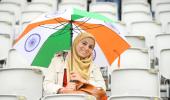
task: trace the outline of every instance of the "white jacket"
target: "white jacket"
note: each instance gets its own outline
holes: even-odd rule
[[[46,73],[43,85],[45,94],[55,94],[57,93],[59,88],[62,88],[63,82],[64,68],[66,68],[66,64],[62,56],[58,57],[56,55],[52,60],[50,66],[49,66],[47,74]],[[88,80],[90,84],[91,84],[97,87],[102,87],[105,91],[106,89],[106,88],[104,80],[100,71],[100,68],[92,63],[90,67],[90,79]]]

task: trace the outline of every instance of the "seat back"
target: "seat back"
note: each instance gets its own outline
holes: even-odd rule
[[[117,95],[122,96],[126,95],[129,96],[150,96],[150,97],[154,96],[158,97],[160,96],[159,91],[160,91],[159,86],[159,82],[160,82],[159,78],[158,73],[153,73],[148,70],[150,69],[137,69],[133,68],[135,69],[124,69],[114,70],[111,75],[111,95]],[[138,99],[132,99],[134,100],[138,100]],[[143,100],[144,99],[140,99],[139,100]],[[122,100],[124,99],[119,99]],[[128,100],[127,98],[126,100]]]
[[[25,96],[28,100],[39,100],[42,96],[42,87],[43,77],[41,71],[41,70],[36,69],[20,68],[11,68],[7,69],[1,69],[0,72],[0,94],[4,95],[6,94],[13,95],[13,94]]]

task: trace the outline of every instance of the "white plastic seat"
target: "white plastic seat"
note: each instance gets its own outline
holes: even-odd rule
[[[12,24],[12,23],[5,21],[0,21],[0,33],[3,34],[8,34],[12,36],[14,33],[14,29],[13,31],[14,28]]]
[[[150,68],[150,54],[149,54],[147,49],[145,48],[146,49],[136,48],[129,48],[129,49],[125,51],[125,52],[120,55],[120,62],[120,66],[118,66],[118,60],[119,58],[118,58],[113,62],[111,66],[113,67],[110,67],[114,69],[112,70],[120,69],[117,67],[120,67],[122,69],[126,69],[130,68],[129,69],[133,68],[140,69],[145,69],[143,68],[147,69]]]
[[[128,3],[124,3],[122,7],[122,13],[126,12],[137,11],[141,11],[149,13],[151,12],[150,9],[150,7],[148,3],[144,3],[130,2],[126,2]],[[135,8],[135,9],[134,10],[134,8]]]
[[[118,14],[117,9],[118,9],[116,4],[115,3],[107,2],[94,2],[96,3],[91,3],[89,6],[89,11],[92,12],[96,12],[106,16],[107,17],[113,19],[118,20]],[[103,9],[104,8],[106,9]]]
[[[130,44],[132,48],[147,48],[145,38],[144,36],[130,35],[126,35],[128,36],[125,36],[127,40]]]
[[[117,15],[113,13],[109,12],[102,12],[98,11],[100,12],[95,12],[98,13],[110,19],[117,21],[118,19]]]
[[[19,33],[21,33],[25,27],[25,25],[23,28],[23,24],[25,24],[29,22],[30,22],[35,19],[46,12],[42,11],[22,11],[21,14],[19,26]]]
[[[77,3],[59,3],[58,10],[62,10],[75,8],[87,11],[87,7],[81,4]]]
[[[14,95],[0,95],[0,100],[27,100],[26,97],[22,96]]]
[[[8,57],[8,52],[11,46],[11,40],[9,35],[7,34],[0,34],[0,46],[1,44],[0,49],[0,61],[3,61],[1,63],[3,64],[1,65],[0,66],[0,67],[4,67],[2,66],[6,64],[5,63]]]
[[[160,95],[159,90],[160,92],[159,85],[160,80],[157,72],[153,73],[148,70],[150,69],[137,69],[133,68],[135,69],[118,69],[113,71],[111,75],[111,95],[116,96],[147,96],[151,97],[155,96],[156,97],[160,97]],[[127,100],[137,100],[139,99],[124,99]],[[138,100],[142,100],[143,99],[141,99]],[[113,98],[112,100],[114,100]],[[117,100],[116,98],[115,100]]]
[[[50,4],[52,5],[53,11],[56,11],[57,9],[58,4],[58,0],[32,0],[33,3],[42,3],[40,2]]]
[[[27,22],[31,21],[35,19],[46,12],[42,11],[22,11],[21,16],[20,22],[22,23],[23,22]]]
[[[0,69],[0,94],[3,95],[7,94],[11,95],[15,94],[24,96],[28,99],[26,100],[39,100],[42,96],[42,87],[43,77],[41,71],[37,69],[20,68],[11,68],[9,69]]]
[[[148,47],[153,45],[155,43],[153,43],[155,35],[160,34],[158,33],[162,33],[162,28],[160,23],[157,23],[153,21],[135,21],[137,22],[132,22],[130,29],[130,34],[135,35],[144,35],[146,38],[146,43]]]
[[[170,40],[170,34],[158,34],[155,36],[154,45],[154,53],[156,65],[155,68],[156,66],[159,70],[160,65],[159,67],[159,63],[160,57],[159,59],[161,51],[161,50],[170,48],[170,44],[169,46]]]
[[[128,3],[148,3],[148,1],[146,0],[121,0],[122,4],[121,2],[121,6],[123,7],[123,4]]]
[[[15,17],[14,13],[6,10],[0,10],[0,21],[3,21],[8,22],[13,24],[14,27],[15,21]]]
[[[72,99],[77,100],[96,100],[96,98],[92,96],[83,94],[55,94],[57,95],[52,95],[46,96],[41,100],[68,100]],[[92,99],[89,99],[90,98]]]
[[[144,96],[110,96],[108,100],[162,100],[158,97],[154,97]]]
[[[122,14],[122,21],[125,22],[129,27],[130,25],[130,24],[136,21],[152,21],[152,17],[151,13],[149,13],[141,11],[133,11],[129,12],[126,12]]]
[[[17,24],[19,21],[19,17],[21,12],[21,8],[20,4],[12,2],[1,2],[0,5],[0,10],[4,10],[9,11],[14,13],[15,15],[16,20],[15,20]]]
[[[122,3],[132,2],[136,2],[141,3],[142,2],[143,3],[147,3],[147,0],[122,0]]]
[[[160,19],[160,12],[169,11],[170,11],[170,0],[169,2],[163,3],[161,3],[157,4],[155,12],[155,18],[158,22]]]
[[[20,4],[20,5],[22,8],[23,10],[27,4],[27,0],[1,0],[1,2],[11,2],[15,3]]]
[[[33,3],[29,3],[25,9],[25,11],[37,11],[48,12],[53,11],[52,5],[50,4],[45,3],[41,2],[42,3],[38,2],[31,2]]]
[[[160,52],[162,49],[166,49],[170,48],[170,44],[169,46],[170,40],[170,34],[159,34],[155,36],[155,45],[154,43],[155,51],[155,56],[158,57]]]
[[[61,3],[67,3],[74,4],[78,4],[82,6],[82,7],[87,9],[87,6],[88,0],[61,0]]]
[[[99,11],[103,12],[107,12],[116,13],[117,15],[117,5],[115,3],[107,2],[94,2],[96,3],[91,3],[89,6],[89,11],[92,12],[99,12]],[[104,8],[106,9],[103,9]]]
[[[7,62],[7,68],[15,68],[19,67],[20,68],[25,68],[30,66],[30,65],[27,60],[27,59],[22,56],[18,51],[14,49],[10,49],[9,52]]]
[[[157,66],[159,66],[160,74],[167,79],[170,79],[170,70],[169,72],[170,68],[169,66],[170,64],[170,60],[169,62],[170,56],[170,48],[168,49],[162,49],[160,52],[160,56],[158,57],[159,61],[159,65]]]
[[[161,3],[165,3],[170,2],[169,0],[151,0],[151,7],[153,12],[155,12],[156,8],[156,6],[160,4]]]
[[[170,16],[169,18],[170,14],[170,8],[169,11],[160,11],[158,15],[156,20],[162,24],[162,28],[163,32],[166,32],[168,28],[167,27],[168,22],[170,22]]]

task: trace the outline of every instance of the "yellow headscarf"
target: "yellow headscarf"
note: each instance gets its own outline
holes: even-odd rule
[[[88,80],[90,75],[89,70],[90,64],[91,64],[93,59],[92,58],[92,54],[87,58],[83,59],[78,56],[76,49],[76,47],[81,40],[85,38],[92,38],[95,42],[95,38],[90,34],[86,33],[82,33],[78,35],[75,39],[73,43],[72,50],[73,50],[72,53],[68,54],[68,58],[67,62],[68,60],[69,69],[71,69],[71,63],[72,65],[72,69],[73,67],[72,71],[74,72],[78,72],[81,76],[82,77],[87,80]],[[72,63],[71,61],[72,58]]]

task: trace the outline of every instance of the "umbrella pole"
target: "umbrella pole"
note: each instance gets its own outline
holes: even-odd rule
[[[70,72],[73,72],[73,50],[72,43],[73,33],[72,22],[74,21],[70,20],[70,31],[71,35],[70,33],[71,40],[70,38],[71,43],[70,41],[71,53],[71,61]],[[76,82],[76,80],[70,80],[70,82]]]
[[[70,34],[71,32],[70,37],[71,37],[70,41],[71,53],[71,63],[70,70],[72,73],[73,69],[73,52],[72,43],[73,33],[72,22],[74,21],[70,20]]]

